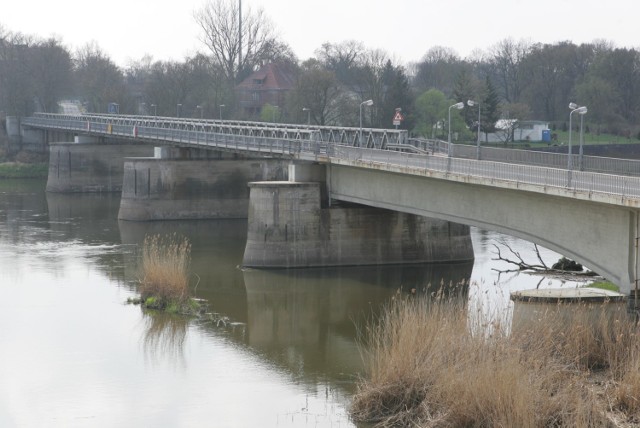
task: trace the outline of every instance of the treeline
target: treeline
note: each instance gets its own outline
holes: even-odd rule
[[[612,43],[601,41],[579,45],[568,42],[542,44],[506,39],[470,58],[462,58],[452,49],[441,47],[428,48],[422,60],[406,65],[400,64],[384,51],[366,48],[361,42],[327,43],[318,48],[313,57],[300,62],[288,45],[279,39],[263,12],[245,11],[242,44],[237,35],[237,11],[232,0],[213,0],[193,15],[202,31],[205,50],[182,61],[158,61],[145,57],[123,68],[118,66],[94,43],[72,52],[57,39],[41,39],[0,28],[0,110],[9,115],[27,116],[36,111],[56,112],[58,99],[79,99],[88,112],[106,112],[109,103],[118,103],[120,114],[152,114],[172,116],[236,119],[261,119],[244,116],[236,101],[235,86],[253,71],[270,62],[281,64],[293,77],[293,87],[288,93],[285,105],[278,108],[278,121],[331,125],[358,126],[361,113],[364,126],[389,128],[396,108],[401,108],[405,118],[401,127],[423,136],[444,137],[449,112],[452,112],[452,130],[469,136],[477,127],[479,103],[481,130],[489,133],[498,119],[532,119],[552,122],[554,127],[566,129],[570,102],[588,106],[587,122],[593,131],[636,136],[640,110],[640,56],[638,50],[615,47]],[[471,99],[477,103],[474,107],[450,110],[453,104]],[[373,99],[373,106],[361,106],[362,101]],[[270,110],[261,120],[277,117]]]

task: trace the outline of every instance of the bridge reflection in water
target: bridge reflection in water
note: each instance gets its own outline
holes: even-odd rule
[[[122,243],[140,245],[147,234],[175,232],[187,236],[192,244],[192,258],[191,271],[198,275],[196,296],[208,300],[211,311],[227,318],[226,333],[222,322],[197,322],[198,328],[209,330],[215,335],[222,334],[273,364],[286,369],[304,382],[314,383],[317,376],[324,376],[337,383],[345,382],[345,390],[353,388],[353,374],[361,371],[362,365],[356,339],[358,326],[362,327],[367,320],[379,313],[384,303],[398,293],[408,294],[414,288],[417,294],[437,292],[440,288],[465,296],[474,263],[337,267],[279,270],[240,269],[246,234],[246,220],[221,220],[217,221],[156,222],[118,222]],[[138,260],[131,252],[125,262],[126,277],[131,281],[135,278]],[[183,342],[168,335],[178,347]],[[158,326],[157,320],[149,326]]]

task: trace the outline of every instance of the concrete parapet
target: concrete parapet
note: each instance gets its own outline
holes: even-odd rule
[[[253,180],[286,179],[287,171],[287,161],[271,159],[237,160],[224,155],[217,159],[199,159],[151,158],[127,159],[124,168],[124,181],[120,209],[118,218],[122,220],[144,221],[151,220],[205,219],[224,218],[247,218],[249,193],[247,183]]]
[[[50,143],[49,154],[49,172],[46,190],[50,192],[118,192],[122,190],[124,158],[130,156],[147,156],[152,153],[153,147],[149,146],[126,144],[87,144],[65,143]]]
[[[474,260],[473,250],[468,226],[383,209],[360,206],[321,208],[321,184],[317,182],[255,182],[249,184],[250,190],[248,236],[242,265],[249,267],[277,268],[327,266],[371,265],[465,261]]]

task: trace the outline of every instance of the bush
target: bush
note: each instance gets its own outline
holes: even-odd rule
[[[172,305],[181,306],[188,303],[190,296],[188,286],[190,255],[191,246],[186,238],[180,238],[175,235],[166,236],[154,235],[145,237],[143,245],[142,264],[142,274],[139,283],[139,291],[145,306],[158,309],[164,309]]]
[[[392,302],[377,324],[368,326],[368,344],[361,346],[368,366],[368,377],[360,382],[350,410],[355,421],[372,422],[384,427],[399,426],[467,426],[484,427],[507,426],[530,427],[563,426],[591,427],[608,425],[612,418],[611,412],[626,412],[619,417],[630,421],[639,410],[640,378],[640,346],[633,321],[627,318],[615,319],[603,315],[595,321],[582,317],[579,311],[568,320],[552,310],[527,328],[509,333],[499,325],[493,325],[490,333],[485,326],[472,325],[463,300],[431,301],[421,298],[401,298]],[[599,376],[597,381],[591,376],[595,373]]]

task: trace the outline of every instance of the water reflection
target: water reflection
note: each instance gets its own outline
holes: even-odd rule
[[[119,207],[119,195],[112,193],[80,194],[49,193],[45,194],[47,217],[48,221],[46,225],[50,238],[58,242],[67,242],[75,248],[77,257],[91,257],[95,266],[121,285],[125,285],[125,267],[124,256],[132,249],[120,247],[121,242],[117,233],[117,215]]]
[[[318,376],[328,376],[336,380],[353,380],[353,376],[363,368],[356,342],[357,328],[379,312],[381,308],[398,290],[409,293],[411,289],[427,293],[435,292],[444,284],[451,284],[468,283],[473,263],[458,264],[440,264],[397,266],[354,267],[289,270],[244,270],[244,280],[247,294],[248,318],[248,329],[247,342],[253,349],[285,367],[297,376],[304,377],[311,382]]]
[[[140,249],[146,235],[176,233],[189,239],[191,246],[191,272],[195,275],[190,279],[196,297],[206,299],[213,310],[224,314],[235,321],[247,322],[246,295],[242,274],[238,267],[243,255],[247,229],[246,220],[215,220],[168,222],[164,221],[152,222],[140,222],[118,221],[121,243],[136,249]],[[126,255],[125,262],[126,277],[132,284],[139,276],[139,250]]]
[[[170,314],[159,311],[149,310],[142,310],[144,315],[143,322],[144,322],[142,344],[145,357],[148,361],[157,362],[161,359],[165,359],[177,365],[185,366],[184,347],[187,335],[189,323],[189,319],[183,316],[176,314]]]
[[[328,378],[352,388],[354,375],[361,371],[362,365],[356,341],[357,326],[380,311],[381,306],[400,290],[406,293],[431,293],[441,288],[452,290],[454,284],[469,284],[473,263],[318,268],[307,269],[271,270],[240,269],[246,236],[246,220],[159,222],[136,222],[122,221],[118,223],[122,244],[140,246],[148,234],[178,233],[188,238],[192,246],[191,271],[198,276],[192,279],[192,285],[196,283],[195,295],[208,301],[210,312],[218,314],[225,322],[214,316],[213,321],[198,321],[198,328],[215,336],[222,334],[228,339],[284,369],[295,378],[308,384],[315,384],[319,378]],[[134,253],[126,257],[127,278],[135,279],[139,259]],[[157,325],[153,324],[152,337],[158,337]],[[144,341],[148,345],[154,345],[155,341]],[[174,336],[172,332],[167,334],[170,339]],[[180,345],[181,341],[168,341]],[[175,328],[171,323],[165,328]]]
[[[4,363],[0,369],[0,426],[74,426],[86,420],[92,426],[199,426],[210,422],[222,426],[351,426],[346,411],[361,363],[356,343],[357,325],[380,312],[381,305],[397,293],[433,293],[443,283],[472,282],[467,292],[470,311],[479,306],[503,315],[509,307],[509,291],[534,287],[541,279],[524,275],[509,277],[506,286],[499,285],[488,248],[497,235],[472,229],[476,264],[364,267],[260,271],[239,269],[246,237],[246,220],[157,222],[145,223],[117,222],[118,196],[45,194],[43,181],[0,181],[0,320],[0,341]],[[195,295],[208,301],[212,312],[218,313],[226,322],[196,320],[145,311],[123,303],[135,292],[140,247],[147,233],[179,233],[192,242],[192,266]],[[525,256],[527,244],[514,239],[508,242]]]

